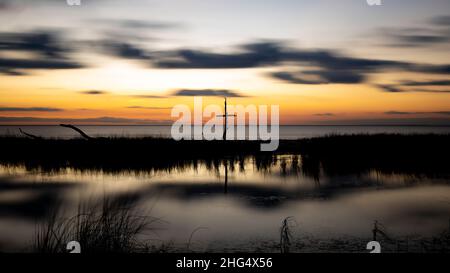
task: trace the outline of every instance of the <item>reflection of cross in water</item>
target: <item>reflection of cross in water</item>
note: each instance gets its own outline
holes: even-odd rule
[[[230,115],[228,114],[227,109],[227,99],[225,96],[224,107],[224,115],[219,115],[216,117],[224,117],[223,138],[223,140],[226,140],[227,124],[228,117],[234,117],[238,116],[236,114]]]
[[[224,163],[225,171],[224,191],[224,194],[227,194],[228,190],[228,163],[225,159]]]

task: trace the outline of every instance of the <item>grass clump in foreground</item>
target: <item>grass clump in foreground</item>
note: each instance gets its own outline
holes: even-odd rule
[[[59,218],[57,209],[48,217],[47,221],[37,226],[36,232],[33,244],[33,251],[40,253],[67,253],[66,244],[71,241],[76,241],[80,243],[82,253],[124,253],[147,252],[152,248],[146,243],[139,240],[139,236],[148,231],[154,230],[153,224],[159,221],[159,219],[148,216],[135,215],[133,207],[126,203],[113,201],[105,197],[102,202],[95,204],[86,204],[78,206],[78,213],[74,216],[70,218]]]

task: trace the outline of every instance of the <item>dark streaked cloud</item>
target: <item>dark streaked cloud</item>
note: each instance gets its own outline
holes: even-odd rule
[[[41,69],[71,69],[82,68],[85,66],[70,59],[69,54],[73,51],[68,44],[57,32],[45,31],[38,31],[31,32],[0,33],[0,53],[17,52],[31,53],[32,57],[22,58],[12,58],[5,54],[0,59],[0,73],[6,75],[26,75],[30,70]]]
[[[405,80],[395,84],[383,84],[375,85],[385,92],[399,93],[400,92],[413,92],[434,93],[450,93],[450,89],[446,89],[450,84],[450,80],[431,80],[421,81],[409,80]],[[429,89],[430,87],[435,88],[439,87],[439,89]]]
[[[414,65],[416,66],[412,67],[412,71],[417,72],[433,74],[450,74],[450,65]]]
[[[382,126],[409,126],[407,125],[415,126],[419,125],[432,126],[450,126],[450,117],[444,117],[440,118],[436,117],[409,117],[405,116],[401,118],[399,117],[376,118],[368,119],[340,119],[338,120],[334,119],[320,120],[316,120],[309,123],[316,125],[359,125]]]
[[[433,24],[439,26],[443,26],[450,27],[450,16],[446,15],[442,15],[444,16],[438,16],[430,20],[431,24]]]
[[[403,86],[450,86],[450,80],[433,80],[429,81],[402,81],[401,84]]]
[[[150,50],[142,48],[142,44],[153,40],[157,40],[159,39],[148,35],[149,34],[153,34],[155,30],[167,31],[171,29],[178,29],[183,27],[181,23],[130,19],[95,19],[93,22],[107,28],[104,33],[108,38],[91,44],[96,47],[100,46],[100,49],[109,54],[118,57],[128,59],[132,59],[147,60],[151,59],[152,54]]]
[[[144,19],[132,19],[126,18],[122,19],[112,18],[97,18],[89,21],[102,29],[108,29],[113,30],[116,32],[131,32],[156,31],[161,30],[165,31],[175,29],[180,29],[186,26],[177,22],[160,21]]]
[[[382,84],[377,84],[379,85],[374,85],[376,86],[382,90],[386,92],[397,93],[403,92],[407,92],[408,91],[400,88],[396,85]]]
[[[323,84],[338,83],[355,84],[367,82],[367,74],[391,71],[400,71],[433,74],[450,74],[450,65],[435,65],[378,59],[371,59],[346,56],[335,50],[311,50],[291,48],[282,42],[255,42],[239,46],[236,52],[230,53],[219,53],[210,51],[192,50],[185,49],[174,51],[143,53],[139,50],[132,54],[116,54],[121,56],[130,55],[134,58],[141,56],[143,60],[157,68],[174,69],[231,69],[264,67],[268,66],[279,67],[286,64],[299,67],[306,68],[306,71],[299,72],[285,71],[274,72],[271,77],[291,83],[298,84]]]
[[[154,107],[138,106],[129,106],[125,108],[132,109],[138,109],[155,110],[162,110],[173,109],[170,107]]]
[[[272,74],[273,78],[296,84],[334,84],[338,83],[349,84],[355,84],[367,82],[367,74],[371,73],[382,72],[386,70],[401,70],[422,69],[408,63],[388,60],[376,60],[343,56],[337,52],[331,50],[323,51],[294,50],[296,51],[285,52],[282,59],[286,62],[294,63],[295,65],[308,68],[318,68],[318,70],[308,70],[300,72],[279,71]]]
[[[96,90],[87,90],[85,91],[81,91],[78,93],[89,95],[103,95],[108,94],[110,93],[106,91]]]
[[[402,28],[398,29],[391,29],[383,31],[383,35],[388,41],[387,46],[398,47],[419,47],[430,46],[438,44],[447,44],[450,40],[450,35],[447,31],[428,29],[430,28]]]
[[[335,116],[335,114],[331,113],[316,113],[318,114],[314,114],[314,116],[326,117]]]
[[[177,50],[150,50],[142,47],[141,43],[134,43],[129,40],[125,42],[112,39],[102,42],[105,53],[122,58],[140,60],[149,67],[161,69],[235,69],[269,67],[278,67],[291,66],[290,70],[281,69],[269,75],[273,78],[295,84],[331,84],[335,83],[352,84],[367,83],[369,74],[395,71],[450,75],[450,65],[437,65],[382,59],[375,59],[361,58],[345,55],[334,49],[320,50],[295,48],[291,47],[285,41],[254,41],[236,46],[234,50],[226,52],[221,52],[205,49],[194,49],[184,48]],[[292,67],[301,68],[301,72],[292,72]],[[419,39],[424,37],[415,37]]]
[[[408,46],[415,47],[413,46],[430,45],[440,43],[447,43],[450,41],[450,37],[446,35],[432,34],[412,34],[408,35],[396,35],[396,40],[397,38],[398,42],[397,46],[401,46],[405,47]]]
[[[386,84],[379,84],[381,85],[376,85],[377,87],[386,92],[396,93],[409,92],[429,93],[450,93],[450,90],[442,90],[422,89],[410,89],[404,88],[398,85],[392,84],[394,85]]]
[[[322,71],[317,71],[291,72],[275,72],[271,74],[274,78],[278,79],[292,83],[301,84],[309,84],[313,85],[318,84],[328,84],[332,83],[351,84],[361,83],[365,81],[365,77],[363,74],[351,71],[338,71],[324,70]]]
[[[450,41],[450,33],[449,29],[450,25],[450,16],[438,16],[427,21],[422,27],[418,27],[412,28],[410,27],[381,29],[381,34],[389,40],[389,46],[402,47],[419,47],[430,46],[438,44],[448,44]]]
[[[3,11],[9,10],[11,8],[11,4],[9,0],[1,0],[0,3],[0,12]]]
[[[0,50],[6,50],[19,51],[32,52],[36,53],[52,58],[63,58],[65,53],[69,52],[69,49],[63,46],[60,38],[56,32],[52,32],[36,31],[37,32],[23,33],[0,33]]]
[[[410,89],[412,90],[407,90],[407,92],[411,92],[428,93],[450,93],[450,89],[444,90],[441,89],[441,90],[424,89]]]
[[[71,69],[84,68],[80,63],[64,60],[49,60],[45,58],[39,59],[41,58],[35,59],[22,59],[0,58],[0,71],[6,71],[7,74],[11,75],[11,73],[15,74],[17,73],[21,74],[23,70],[44,69],[48,69],[52,70],[57,69]]]
[[[28,75],[28,73],[22,71],[14,70],[3,68],[1,69],[0,70],[0,74],[6,75],[9,76],[21,76]]]
[[[203,89],[199,90],[193,89],[180,89],[182,90],[177,90],[172,93],[173,96],[207,96],[228,97],[245,97],[235,91],[228,90],[210,89]]]
[[[450,115],[450,111],[444,111],[426,112],[413,112],[395,111],[388,111],[383,114],[390,115],[425,115],[429,114],[440,115]]]
[[[376,60],[360,58],[356,58],[340,55],[338,51],[330,50],[314,50],[294,49],[281,42],[261,42],[259,43],[250,43],[238,47],[238,53],[213,53],[208,51],[190,50],[181,50],[173,52],[167,52],[159,55],[155,65],[160,68],[195,68],[212,69],[235,68],[248,68],[281,65],[286,62],[289,63],[300,64],[304,66],[317,66],[324,69],[331,70],[345,70],[374,71],[379,68],[410,68],[412,65],[408,63],[388,60]]]
[[[388,111],[383,114],[390,115],[408,115],[417,114],[417,112],[411,112],[395,111]]]
[[[325,70],[321,71],[311,71],[303,72],[311,75],[315,75],[324,80],[328,83],[333,83],[352,84],[361,83],[365,81],[366,80],[366,76],[364,74],[360,73],[356,73],[353,71],[340,71]]]
[[[57,108],[41,107],[0,107],[0,112],[60,112],[65,110]]]
[[[344,55],[335,50],[309,50],[289,47],[287,43],[280,41],[263,41],[247,43],[239,46],[233,51],[226,53],[209,50],[189,49],[155,51],[144,48],[139,44],[135,44],[131,41],[112,40],[100,40],[101,47],[107,54],[122,58],[140,60],[149,67],[171,69],[229,69],[267,67],[265,66],[280,67],[279,71],[273,72],[269,77],[293,84],[357,84],[369,82],[369,74],[396,71],[446,75],[450,74],[450,65],[436,65],[378,59],[361,58]],[[34,33],[26,33],[4,34],[7,39],[0,43],[0,51],[10,49],[36,53],[43,56],[32,59],[0,59],[0,73],[7,75],[23,75],[34,69],[67,69],[80,68],[84,66],[69,59],[68,55],[71,51],[58,33],[41,31]],[[142,27],[157,27],[160,23],[130,20],[124,20],[120,24],[129,26],[134,25]],[[400,86],[392,85],[382,87],[382,89],[391,92],[407,92]],[[438,92],[431,90],[417,90],[413,92]],[[290,70],[282,68],[287,65],[291,66]],[[293,72],[292,67],[302,70]],[[148,98],[159,98],[157,95]],[[89,94],[101,94],[99,93],[85,93]]]
[[[184,49],[175,51],[162,51],[149,53],[133,45],[126,45],[125,53],[120,53],[120,49],[116,51],[116,56],[125,57],[140,58],[147,62],[151,59],[153,66],[157,68],[176,69],[223,69],[252,68],[270,66],[281,66],[285,64],[290,64],[294,66],[307,67],[313,67],[317,69],[306,73],[314,74],[331,79],[348,79],[344,81],[352,81],[356,82],[364,73],[380,72],[387,70],[407,71],[411,72],[441,74],[450,74],[450,65],[435,65],[405,62],[379,59],[371,59],[346,56],[335,50],[312,50],[289,48],[285,43],[279,42],[256,42],[242,45],[237,48],[237,52],[231,53],[218,53],[205,50],[204,51]]]
[[[324,84],[329,83],[323,79],[309,79],[302,77],[305,75],[301,72],[296,73],[294,72],[287,72],[281,71],[283,72],[275,72],[271,74],[272,77],[277,79],[291,83],[300,84],[313,84],[311,85],[320,84]]]
[[[142,49],[135,45],[129,44],[131,43],[112,41],[104,41],[102,44],[103,48],[107,51],[114,56],[127,59],[150,60],[151,58],[151,54],[147,51]]]
[[[368,72],[383,68],[410,68],[412,65],[408,63],[388,60],[375,60],[369,59],[348,57],[340,55],[339,52],[332,50],[313,50],[293,49],[281,42],[260,42],[258,43],[251,43],[240,46],[237,53],[215,53],[207,51],[191,50],[181,50],[173,52],[167,52],[158,56],[155,65],[160,68],[188,68],[213,69],[236,68],[247,68],[282,65],[284,63],[291,63],[304,66],[319,67],[326,71],[337,70],[348,72],[353,71]]]
[[[278,43],[268,42],[262,43],[254,43],[244,45],[238,48],[239,52],[226,54],[222,53],[216,53],[197,50],[191,50],[185,49],[176,51],[168,52],[160,56],[160,59],[153,64],[160,68],[173,68],[177,69],[181,68],[190,69],[219,69],[242,68],[263,67],[261,66],[273,65],[281,61],[282,54],[280,46]]]
[[[137,98],[144,99],[157,99],[168,98],[168,96],[162,95],[141,94],[140,94],[135,94],[137,95],[127,95],[127,97]],[[106,95],[111,94],[111,92],[102,90],[84,90],[86,91],[81,91],[77,93],[88,95]]]
[[[135,29],[146,30],[144,29],[151,30],[161,30],[174,29],[182,27],[182,25],[178,23],[172,22],[155,21],[145,20],[130,19],[116,20],[111,20],[103,19],[101,20],[96,20],[96,22],[102,22],[108,25],[117,27],[128,28],[133,30]]]
[[[140,94],[136,95],[132,95],[130,96],[134,98],[149,99],[160,99],[167,98],[167,96],[159,95]]]

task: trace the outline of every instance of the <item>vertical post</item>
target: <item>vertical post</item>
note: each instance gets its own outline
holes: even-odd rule
[[[224,105],[224,125],[223,136],[223,140],[226,141],[227,125],[227,120],[228,116],[227,109],[227,99],[225,96]]]
[[[230,115],[228,114],[227,109],[227,99],[225,96],[224,101],[224,108],[225,112],[224,115],[220,115],[217,117],[222,117],[224,118],[223,127],[223,140],[226,141],[227,127],[228,125],[227,120],[228,116],[236,117],[237,116],[236,114]]]
[[[224,164],[225,170],[225,174],[224,189],[224,194],[227,194],[228,190],[228,163],[226,159],[225,160]]]

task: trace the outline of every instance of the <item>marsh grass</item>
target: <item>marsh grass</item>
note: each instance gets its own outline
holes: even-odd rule
[[[71,241],[76,241],[80,243],[82,253],[123,253],[146,252],[150,249],[156,250],[144,241],[140,240],[139,236],[143,235],[147,232],[154,230],[153,224],[158,223],[160,219],[148,216],[139,215],[134,213],[135,209],[128,204],[120,202],[115,202],[105,197],[100,203],[92,204],[91,203],[79,205],[78,212],[75,216],[68,218],[63,218],[59,216],[58,210],[54,210],[45,222],[37,226],[33,246],[33,251],[41,253],[67,253],[66,244]]]
[[[423,241],[421,244],[422,250],[424,252],[445,253],[448,253],[450,250],[450,218],[449,220],[449,227],[445,230],[441,232],[438,236],[434,236],[431,240],[427,241]]]
[[[290,248],[293,240],[292,232],[290,227],[292,222],[294,222],[294,218],[292,217],[286,217],[282,222],[282,224],[280,230],[280,249],[281,253],[288,253],[290,252]]]
[[[193,238],[196,233],[202,230],[207,230],[210,228],[204,227],[199,227],[195,229],[191,232],[191,233],[189,237],[189,239],[186,246],[187,252],[191,252],[192,251],[191,248],[193,242]]]
[[[381,174],[410,174],[418,177],[449,178],[448,155],[450,151],[450,134],[408,135],[389,134],[367,135],[355,135],[330,136],[295,140],[281,140],[278,150],[273,152],[260,152],[260,141],[177,141],[170,139],[146,138],[104,138],[92,140],[78,139],[35,139],[16,137],[0,137],[0,164],[21,165],[30,170],[37,169],[47,171],[57,171],[69,167],[79,170],[100,170],[112,173],[127,171],[153,171],[181,169],[203,163],[207,166],[215,168],[225,159],[238,162],[242,165],[249,157],[260,171],[269,170],[274,163],[277,155],[294,155],[299,157],[299,168],[289,170],[288,174],[300,173],[318,180],[322,174],[329,176],[336,176],[352,174],[364,174],[376,170]]]

